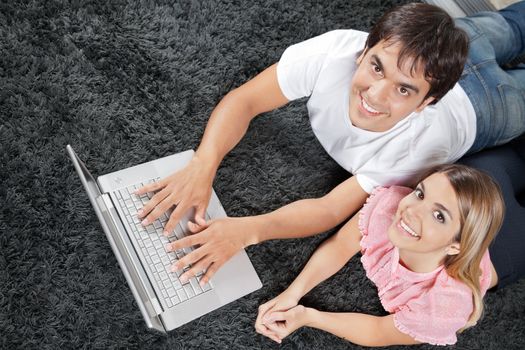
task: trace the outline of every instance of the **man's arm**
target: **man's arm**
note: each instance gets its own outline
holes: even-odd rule
[[[228,93],[220,102],[213,111],[207,125],[201,142],[193,158],[185,168],[167,177],[156,183],[145,186],[138,190],[137,194],[149,192],[157,192],[139,213],[144,225],[148,225],[158,218],[165,212],[176,205],[165,227],[166,233],[171,233],[183,215],[192,207],[196,208],[195,219],[199,222],[203,222],[204,214],[209,202],[213,180],[219,165],[226,154],[238,143],[245,133],[252,119],[259,114],[283,106],[288,101],[281,91],[277,80],[276,63],[246,83]]]
[[[351,177],[321,198],[300,200],[289,204],[270,213],[253,217],[229,218],[214,220],[201,231],[174,242],[170,244],[172,251],[195,245],[201,245],[175,264],[174,268],[179,269],[190,264],[194,266],[182,276],[189,277],[209,267],[203,279],[204,283],[230,258],[243,248],[249,245],[276,238],[295,238],[308,236],[325,231],[338,225],[362,207],[368,195],[360,186],[355,177]],[[189,229],[200,230],[191,224]]]

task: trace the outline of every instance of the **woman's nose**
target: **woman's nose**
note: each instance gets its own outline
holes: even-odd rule
[[[422,204],[420,203],[412,203],[408,205],[405,210],[407,217],[408,215],[407,219],[415,219],[420,217],[420,215],[422,208]]]

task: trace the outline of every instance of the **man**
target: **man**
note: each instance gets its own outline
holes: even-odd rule
[[[424,4],[408,4],[394,9],[383,16],[369,34],[351,30],[333,31],[289,47],[279,61],[240,87],[227,94],[213,111],[201,142],[192,160],[186,168],[156,183],[140,189],[137,193],[158,192],[139,213],[144,225],[150,224],[166,211],[176,206],[165,228],[168,235],[186,211],[193,206],[196,210],[195,221],[188,226],[195,234],[171,244],[169,248],[173,250],[192,245],[201,245],[174,265],[174,271],[192,263],[192,268],[182,275],[183,280],[201,270],[207,269],[202,281],[206,282],[222,264],[240,249],[267,239],[299,237],[323,231],[327,222],[341,222],[361,207],[374,187],[381,185],[406,184],[421,170],[432,165],[454,162],[465,154],[505,142],[523,133],[525,126],[525,70],[503,70],[500,66],[525,52],[525,2],[519,2],[497,13],[484,13],[474,17],[458,19],[455,24],[451,17],[439,8]],[[354,175],[325,196],[315,201],[331,203],[335,196],[344,204],[339,208],[327,207],[319,216],[319,226],[306,228],[297,222],[297,230],[283,231],[266,223],[264,215],[253,218],[229,218],[206,223],[203,217],[210,197],[212,182],[221,159],[240,141],[255,115],[283,106],[289,101],[309,95],[308,108],[312,128],[324,148],[343,167]],[[294,206],[309,206],[310,200],[290,204],[276,211],[285,220],[295,220],[286,216]]]

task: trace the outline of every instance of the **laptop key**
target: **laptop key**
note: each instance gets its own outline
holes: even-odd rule
[[[182,301],[180,302],[187,300],[188,298],[184,290],[185,289],[178,289],[177,292],[177,294],[179,298]]]
[[[173,287],[176,289],[180,289],[184,287],[183,286],[179,280],[177,279],[176,279],[171,283],[173,283]]]
[[[194,297],[195,295],[195,293],[193,289],[189,283],[183,285],[184,290],[189,298]]]
[[[125,189],[123,189],[119,191],[118,192],[123,200],[128,200],[126,199],[130,198],[129,192]]]
[[[194,277],[193,277],[189,279],[191,285],[195,293],[198,294],[202,293],[202,290],[196,278]]]
[[[179,303],[180,303],[180,299],[179,299],[177,294],[172,297],[171,298],[172,303],[175,305]]]

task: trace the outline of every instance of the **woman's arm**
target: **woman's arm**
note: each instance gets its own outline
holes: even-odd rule
[[[395,327],[393,314],[386,316],[376,316],[358,313],[337,313],[323,312],[313,309],[307,309],[306,314],[311,313],[306,317],[309,322],[308,326],[326,331],[359,345],[368,346],[410,345],[420,343],[408,335],[400,331]]]
[[[171,243],[171,249],[175,250],[191,246],[199,246],[194,251],[183,258],[175,265],[176,270],[190,264],[194,266],[186,273],[188,277],[207,268],[206,273],[203,277],[204,283],[230,258],[243,248],[266,240],[280,238],[296,238],[308,236],[322,232],[334,227],[342,222],[360,208],[365,202],[368,195],[360,186],[354,176],[339,185],[329,193],[321,198],[300,200],[289,204],[268,214],[252,217],[230,218],[215,220],[206,225],[201,226],[189,224],[190,230],[196,233]],[[358,237],[359,232],[355,232]]]
[[[256,331],[277,341],[279,340],[266,326],[274,313],[288,310],[295,307],[300,299],[304,295],[317,285],[340,270],[350,258],[356,254],[360,249],[359,241],[361,236],[358,227],[358,215],[354,215],[336,234],[328,239],[319,246],[299,275],[285,291],[275,298],[260,306],[258,316],[255,325]]]
[[[316,286],[340,270],[356,253],[360,251],[360,244],[361,235],[358,226],[359,215],[356,214],[334,235],[321,244],[314,253],[298,276],[287,289],[286,292],[299,296],[299,298],[303,296]]]
[[[356,344],[364,346],[412,345],[420,343],[408,335],[400,331],[395,327],[393,314],[386,316],[375,316],[359,313],[340,313],[322,312],[312,308],[308,308],[298,305],[298,306],[285,312],[272,313],[267,325],[268,329],[273,333],[271,338],[279,342],[298,328],[305,326],[316,328],[326,331]]]

